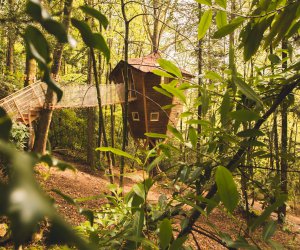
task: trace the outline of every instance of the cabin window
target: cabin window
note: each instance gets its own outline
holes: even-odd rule
[[[151,112],[150,115],[150,121],[159,121],[159,112]]]
[[[162,75],[161,79],[161,83],[167,84],[170,83],[170,78],[167,77],[163,77]]]
[[[132,117],[133,121],[140,121],[139,113],[137,112],[132,112]]]

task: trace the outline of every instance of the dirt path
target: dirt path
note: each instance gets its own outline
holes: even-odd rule
[[[83,198],[99,196],[99,198],[84,202],[81,203],[85,208],[96,209],[100,207],[105,201],[105,199],[100,197],[101,195],[109,193],[109,184],[110,186],[109,178],[101,171],[93,171],[83,164],[73,163],[71,164],[76,167],[76,171],[69,170],[61,171],[55,168],[51,168],[41,165],[36,167],[37,177],[43,189],[55,199],[55,203],[59,212],[61,212],[72,225],[77,225],[85,220],[84,216],[79,216],[77,208],[72,205],[67,203],[64,199],[53,191],[51,190],[56,189],[69,196],[72,198]],[[126,193],[130,191],[133,185],[143,180],[143,171],[139,170],[126,174],[124,180],[124,192]],[[161,193],[161,189],[154,185],[148,195],[148,201],[157,201]],[[116,177],[116,182],[119,182]]]

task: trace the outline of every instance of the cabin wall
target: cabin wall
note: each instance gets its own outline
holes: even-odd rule
[[[136,92],[136,100],[129,103],[128,114],[128,119],[130,130],[132,137],[137,138],[145,138],[144,134],[146,133],[145,117],[144,106],[144,101],[142,93],[143,93],[143,83],[145,74],[133,68],[131,69]],[[138,112],[140,121],[134,121],[132,116],[132,112]]]
[[[162,94],[158,92],[153,89],[154,86],[159,86],[161,79],[160,77],[155,75],[152,73],[148,73],[146,74],[145,83],[145,91],[148,98],[146,100],[148,120],[148,128],[149,132],[156,133],[166,134],[167,130],[167,126],[169,122],[169,118],[171,113],[171,109],[169,109],[163,110],[161,107],[172,104],[173,100],[173,99]],[[151,121],[150,116],[151,116],[151,112],[159,112],[159,120],[157,121]]]

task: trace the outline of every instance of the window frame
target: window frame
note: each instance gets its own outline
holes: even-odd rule
[[[140,121],[140,119],[139,112],[131,112],[132,116],[132,120],[135,121]],[[137,118],[134,116],[137,115]]]
[[[160,113],[158,112],[151,112],[150,115],[150,121],[153,122],[159,121],[160,115]],[[157,118],[155,119],[154,120],[152,116],[154,115],[157,115]]]

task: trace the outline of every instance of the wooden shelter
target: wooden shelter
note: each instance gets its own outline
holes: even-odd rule
[[[129,103],[128,116],[130,131],[133,138],[138,139],[146,139],[145,133],[154,133],[167,134],[167,126],[170,122],[171,125],[176,126],[177,121],[182,109],[182,107],[176,99],[168,97],[154,90],[153,87],[158,86],[161,82],[166,83],[170,82],[170,79],[155,75],[152,71],[160,68],[157,61],[160,57],[159,53],[154,53],[141,58],[129,59],[128,62],[129,88],[129,98],[135,99]],[[123,84],[125,72],[124,71],[125,61],[120,61],[110,74],[110,79],[117,84]],[[189,79],[193,77],[191,74],[182,69],[182,73],[185,78]],[[165,106],[174,104],[174,107],[170,109],[161,109]]]

